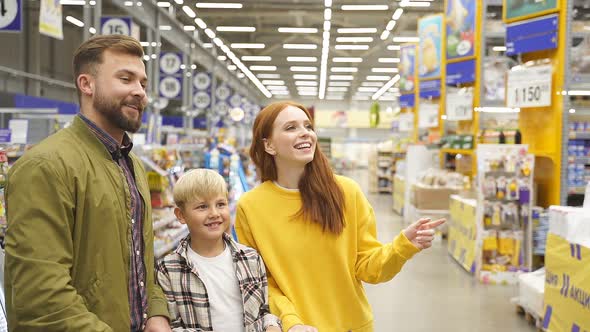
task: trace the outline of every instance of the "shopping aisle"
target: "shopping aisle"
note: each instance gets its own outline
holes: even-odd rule
[[[485,286],[476,281],[454,262],[447,253],[446,242],[438,241],[430,250],[420,253],[409,262],[398,276],[388,283],[376,285],[366,285],[367,293],[375,315],[375,332],[425,332],[435,331],[442,332],[535,331],[524,319],[516,314],[514,306],[509,301],[516,293],[516,288],[511,286]],[[390,195],[368,195],[368,178],[367,171],[361,170],[346,175],[358,181],[374,208],[376,213],[379,239],[383,242],[390,241],[402,228],[402,219],[392,211]]]

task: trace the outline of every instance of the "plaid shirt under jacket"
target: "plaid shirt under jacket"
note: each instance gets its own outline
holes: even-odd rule
[[[190,244],[190,235],[181,241],[177,249],[158,263],[156,268],[158,281],[164,292],[167,300],[173,331],[208,332],[213,331],[209,301],[206,289],[195,266],[189,261],[187,252]],[[275,325],[280,326],[278,317],[270,314],[268,302],[268,288],[266,272],[263,261],[256,250],[237,243],[228,235],[224,233],[224,241],[229,247],[231,252],[244,306],[244,319],[246,332],[264,332],[269,325]],[[219,332],[232,332],[230,331],[215,331]]]

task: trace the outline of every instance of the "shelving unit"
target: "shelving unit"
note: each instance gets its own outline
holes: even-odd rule
[[[377,153],[376,165],[377,167],[377,193],[393,193],[393,180],[394,166],[393,151],[383,151],[378,150]]]

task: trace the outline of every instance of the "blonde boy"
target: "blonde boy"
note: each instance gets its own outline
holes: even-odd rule
[[[174,189],[175,213],[180,222],[187,225],[189,229],[189,235],[181,241],[177,249],[157,264],[157,278],[166,296],[171,319],[171,325],[174,331],[257,332],[276,332],[281,331],[279,319],[269,312],[267,278],[263,261],[254,249],[236,243],[226,232],[230,226],[230,214],[225,180],[217,172],[206,169],[196,169],[188,172],[177,181]]]

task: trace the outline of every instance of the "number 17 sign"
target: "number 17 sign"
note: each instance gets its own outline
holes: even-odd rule
[[[551,106],[552,90],[552,73],[553,69],[551,65],[538,66],[528,67],[517,70],[512,70],[508,72],[506,100],[506,105],[513,108],[536,107],[542,107]]]

